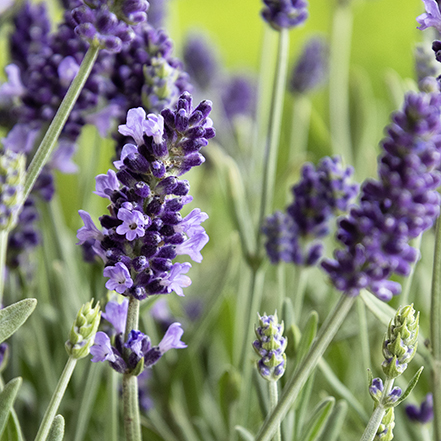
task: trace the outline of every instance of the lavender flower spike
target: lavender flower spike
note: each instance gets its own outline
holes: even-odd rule
[[[109,301],[106,305],[105,312],[101,314],[103,318],[113,325],[117,334],[121,334],[125,332],[125,328],[126,324],[128,308],[128,299],[125,298],[120,304],[116,301]]]
[[[433,27],[439,31],[437,32],[441,32],[441,13],[438,4],[436,0],[423,0],[425,6],[426,12],[419,16],[416,19],[420,25],[417,29],[424,30],[430,27]]]
[[[406,413],[408,417],[411,421],[416,422],[423,424],[428,423],[433,420],[434,413],[433,408],[433,397],[432,393],[428,393],[425,398],[422,402],[420,406],[412,405],[407,405],[405,409]]]
[[[273,29],[279,31],[284,28],[290,29],[303,23],[308,16],[307,8],[307,2],[304,0],[264,0],[265,7],[262,11],[262,15],[265,21],[269,23]]]
[[[146,12],[150,3],[146,0],[124,0],[116,2],[112,2],[105,0],[96,0],[93,2],[89,2],[72,10],[72,17],[76,25],[75,30],[76,34],[92,44],[116,53],[121,51],[124,45],[132,41],[135,35],[131,25],[138,24],[147,20],[147,16]]]
[[[407,243],[432,226],[440,210],[440,196],[436,190],[441,183],[439,168],[441,164],[441,94],[420,94],[408,93],[405,98],[403,110],[394,114],[392,123],[387,129],[388,135],[382,144],[383,150],[378,162],[378,180],[367,180],[362,187],[359,206],[353,207],[348,215],[340,219],[337,237],[344,247],[334,253],[334,259],[325,259],[321,265],[329,275],[335,287],[349,295],[357,295],[360,289],[368,289],[380,299],[387,301],[400,292],[401,288],[400,284],[389,279],[393,273],[404,276],[409,274],[411,266],[419,257],[419,252]]]

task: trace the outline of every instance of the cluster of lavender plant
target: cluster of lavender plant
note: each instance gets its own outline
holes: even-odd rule
[[[5,237],[8,241],[8,259],[1,253],[0,266],[22,267],[22,252],[40,241],[33,223],[38,217],[34,197],[49,201],[54,194],[53,171],[76,172],[72,159],[83,125],[93,123],[102,137],[111,136],[115,142],[114,168],[96,177],[95,194],[106,200],[108,213],[99,217],[100,229],[86,210],[78,210],[84,225],[76,233],[88,261],[103,260],[104,287],[109,291],[100,330],[101,307],[92,300],[80,308],[65,346],[69,358],[35,439],[53,438],[61,418],[54,417],[77,361],[91,354],[93,363],[106,362],[122,377],[125,433],[128,441],[142,440],[138,409],[150,410],[153,405],[149,392],[151,369],[168,350],[185,348],[182,326],[159,301],[148,313],[165,329],[161,340],[155,341],[137,328],[141,304],[145,307],[155,296],[171,294],[184,295],[183,289],[191,285],[189,259],[200,264],[203,250],[209,239],[202,224],[209,216],[197,207],[184,216],[185,206],[193,201],[188,180],[181,176],[205,162],[202,150],[215,135],[211,117],[212,101],[204,100],[194,106],[190,78],[195,84],[195,95],[215,93],[223,107],[222,130],[221,143],[235,138],[237,116],[251,117],[256,104],[254,87],[248,78],[223,73],[214,51],[199,37],[187,39],[183,63],[173,56],[173,43],[163,28],[164,2],[141,0],[64,0],[64,19],[53,34],[45,5],[25,2],[14,16],[14,29],[9,38],[11,62],[5,69],[8,80],[0,86],[0,115],[7,131],[0,154],[0,252],[6,251]],[[289,323],[289,354],[298,356],[296,370],[287,381],[278,381],[287,371],[287,338],[276,314],[260,316],[252,346],[258,355],[257,372],[269,383],[268,398],[260,391],[261,410],[269,412],[256,436],[237,423],[236,404],[251,403],[250,392],[242,390],[251,378],[246,361],[221,377],[221,410],[228,425],[255,441],[281,440],[281,424],[362,289],[387,302],[402,289],[395,276],[409,276],[421,253],[410,242],[432,227],[440,213],[441,155],[441,93],[433,58],[441,62],[441,41],[433,42],[431,58],[422,45],[415,53],[419,93],[407,92],[401,111],[394,113],[381,146],[377,179],[368,179],[360,186],[352,181],[353,169],[339,156],[323,157],[316,166],[308,162],[302,167],[300,181],[292,187],[293,203],[265,218],[265,187],[257,234],[263,234],[270,263],[286,262],[302,266],[319,266],[343,295],[316,336],[315,311],[300,338],[298,325]],[[393,384],[415,356],[418,343],[419,317],[412,305],[399,308],[389,326],[383,342],[383,371],[387,379],[370,377],[369,392],[375,405],[361,441],[391,441],[395,424],[394,408],[410,394],[422,373],[421,367],[404,392]],[[61,133],[56,151],[40,174],[27,201],[23,201],[25,155],[29,163],[72,83],[93,49],[97,58]],[[296,99],[326,81],[328,47],[323,40],[314,38],[307,43],[287,84]],[[305,22],[308,12],[305,0],[263,0],[262,18],[278,33],[281,49],[288,30]],[[320,404],[307,425],[295,427],[294,439],[320,437],[334,404]],[[420,405],[405,408],[410,420],[424,424],[436,416],[438,391],[433,390]],[[252,275],[249,306],[258,307],[256,288],[263,272],[258,239],[254,256],[246,256]],[[432,26],[441,32],[441,12],[436,0],[423,0],[427,12],[417,18],[421,30]],[[332,258],[325,257],[324,240],[335,228],[337,245]],[[304,410],[285,419],[284,436],[300,421]],[[9,345],[0,340],[0,374],[8,361]],[[271,150],[278,119],[270,119],[267,150]],[[434,379],[438,365],[437,350],[428,349]],[[283,316],[291,319],[291,299],[285,297]],[[0,312],[1,327],[18,327],[7,323],[8,313]],[[201,433],[209,433],[208,424],[200,422]],[[192,439],[192,430],[187,421],[186,438]],[[0,301],[5,279],[0,276]],[[5,397],[0,377],[0,402]],[[176,403],[166,402],[172,414]],[[275,85],[282,78],[276,68]],[[274,97],[273,112],[280,105]],[[36,301],[27,305],[31,314]],[[382,317],[386,312],[374,304]],[[438,344],[435,330],[432,345]],[[0,421],[6,420],[0,408]]]
[[[18,228],[10,234],[8,260],[9,266],[16,267],[25,251],[39,242],[39,235],[32,222],[39,217],[35,207],[35,196],[49,202],[54,192],[52,169],[56,169],[66,173],[76,172],[77,167],[72,160],[81,128],[87,123],[94,124],[104,138],[116,124],[124,122],[128,109],[143,106],[149,112],[159,112],[165,107],[174,105],[183,91],[191,89],[181,63],[171,56],[173,46],[165,31],[154,27],[146,21],[149,4],[146,0],[135,2],[124,2],[122,8],[114,6],[115,11],[104,1],[86,5],[76,0],[67,5],[63,21],[54,33],[50,33],[50,21],[44,4],[35,5],[25,2],[14,17],[15,28],[10,37],[11,64],[7,67],[8,81],[0,87],[0,107],[10,130],[3,142],[4,148],[25,154],[31,158],[48,122],[52,120],[72,80],[77,73],[90,43],[98,44],[106,50],[101,52],[72,112],[62,132],[57,149],[39,177],[26,204],[26,210],[22,212]],[[157,5],[157,23],[161,16],[161,5]]]

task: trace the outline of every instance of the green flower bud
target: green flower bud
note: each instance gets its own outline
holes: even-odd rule
[[[101,314],[99,302],[97,302],[95,307],[92,309],[93,299],[81,307],[74,322],[69,335],[69,339],[65,345],[68,354],[74,358],[78,359],[86,357],[89,353],[90,349],[94,342],[95,336],[100,322]]]
[[[390,441],[394,438],[393,431],[394,426],[395,428],[394,415],[394,411],[393,407],[387,410],[383,418],[379,427],[376,435],[373,441]]]
[[[25,156],[21,153],[16,153],[9,150],[0,151],[0,230],[10,230],[16,225],[23,195],[25,176]]]
[[[412,304],[399,309],[390,323],[383,344],[383,355],[385,360],[382,364],[383,372],[390,378],[395,378],[402,374],[407,367],[408,363],[412,360],[417,350],[419,325],[419,313],[415,315],[415,311]]]
[[[286,356],[284,352],[287,345],[287,339],[282,335],[284,328],[283,322],[279,324],[277,314],[267,316],[259,316],[259,326],[254,330],[258,339],[254,341],[253,346],[256,352],[261,358],[257,363],[258,370],[262,377],[269,381],[276,381],[284,374],[286,363]]]

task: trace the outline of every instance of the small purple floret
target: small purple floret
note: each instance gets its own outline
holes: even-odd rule
[[[120,294],[122,294],[133,285],[133,281],[127,268],[123,263],[119,262],[114,266],[108,266],[104,269],[103,274],[105,277],[109,277],[109,279],[106,283],[106,288],[110,290],[114,290]]]
[[[430,27],[433,27],[439,31],[437,32],[441,32],[441,13],[438,4],[436,0],[423,0],[425,6],[426,12],[419,16],[416,19],[420,25],[418,28],[420,30],[424,30]]]
[[[125,332],[126,323],[128,307],[129,300],[125,299],[120,303],[113,301],[109,301],[106,305],[105,312],[101,314],[103,318],[113,325],[117,334],[120,334]]]
[[[176,322],[170,325],[161,341],[158,346],[159,349],[162,355],[170,349],[176,349],[185,348],[188,346],[180,340],[184,332],[182,328],[180,323]]]

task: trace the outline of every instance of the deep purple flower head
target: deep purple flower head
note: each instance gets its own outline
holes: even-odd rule
[[[327,43],[323,38],[317,37],[313,37],[306,43],[300,56],[293,70],[290,82],[290,87],[293,92],[300,93],[305,93],[310,91],[323,84],[326,80],[328,76],[328,60],[329,48]]]
[[[241,75],[237,74],[227,79],[222,88],[222,94],[221,96],[226,116],[231,120],[240,115],[252,116],[255,109],[256,85],[252,78],[246,75]]]
[[[91,44],[97,45],[111,52],[120,52],[125,44],[130,43],[134,37],[134,33],[131,26],[146,21],[147,17],[146,11],[147,11],[149,4],[147,0],[123,0],[113,3],[107,0],[94,0],[76,8],[72,12],[72,17],[76,25],[75,32]]]
[[[441,164],[441,94],[420,94],[408,93],[405,98],[403,110],[394,114],[392,123],[387,129],[388,135],[382,144],[383,150],[378,163],[378,180],[367,180],[362,187],[359,206],[353,207],[348,215],[340,220],[337,237],[344,248],[335,252],[333,260],[325,259],[322,266],[329,275],[335,287],[349,295],[357,295],[360,289],[367,288],[381,299],[387,301],[402,290],[397,282],[388,280],[395,273],[406,277],[410,272],[410,265],[418,259],[420,253],[408,245],[409,240],[416,237],[433,225],[440,209],[440,197],[436,190],[441,182],[439,168]]]
[[[290,29],[303,23],[308,18],[307,3],[305,0],[264,0],[265,7],[262,11],[263,18],[270,24],[272,28],[279,31],[282,29],[286,28]]]
[[[210,87],[217,79],[219,75],[219,67],[216,54],[207,36],[196,34],[190,34],[186,39],[184,46],[183,57],[185,68],[190,77],[200,89],[204,90]]]
[[[408,417],[411,421],[416,422],[423,424],[428,423],[433,420],[434,413],[433,412],[433,397],[432,393],[428,393],[423,401],[419,407],[416,405],[407,405],[405,409],[406,413]]]
[[[420,25],[417,29],[424,30],[430,27],[433,27],[439,31],[437,32],[441,32],[441,13],[438,4],[436,0],[423,0],[425,6],[426,12],[419,16],[416,19]]]
[[[323,252],[323,244],[318,239],[322,238],[329,233],[329,226],[331,219],[341,212],[345,212],[358,192],[358,185],[351,181],[353,171],[352,167],[344,167],[340,157],[324,157],[316,167],[310,163],[306,163],[302,169],[300,182],[291,189],[295,200],[286,209],[286,213],[277,212],[266,219],[262,229],[267,238],[265,245],[270,259],[272,263],[277,263],[281,260],[287,262],[292,262],[298,265],[315,265],[321,257]]]

